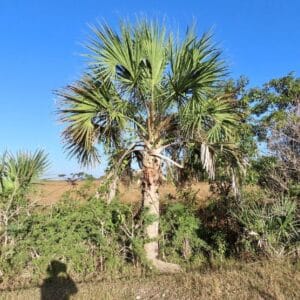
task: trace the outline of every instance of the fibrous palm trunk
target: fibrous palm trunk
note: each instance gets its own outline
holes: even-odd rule
[[[149,152],[145,152],[143,158],[143,174],[142,185],[143,207],[147,212],[147,214],[151,215],[155,219],[149,224],[147,224],[145,229],[148,240],[144,246],[145,253],[148,260],[158,271],[163,272],[172,273],[180,271],[180,267],[178,265],[164,262],[158,259],[158,248],[159,226],[159,218],[160,214],[159,207],[159,187],[161,183],[161,159]]]

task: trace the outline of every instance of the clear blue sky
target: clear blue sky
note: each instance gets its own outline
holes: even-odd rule
[[[171,27],[184,29],[193,19],[197,20],[199,33],[213,27],[216,40],[224,51],[224,55],[230,67],[231,77],[236,78],[242,74],[248,76],[252,85],[259,85],[272,78],[282,76],[293,70],[299,77],[300,65],[300,0],[213,0],[209,1],[195,0],[124,0],[120,1],[114,0],[0,0],[0,153],[7,149],[11,150],[44,148],[49,154],[52,164],[48,174],[50,178],[59,173],[79,172],[79,166],[74,159],[70,161],[64,152],[60,138],[61,126],[56,122],[54,90],[62,87],[79,76],[84,66],[84,60],[79,54],[85,52],[81,44],[86,41],[89,34],[88,24],[93,24],[98,20],[104,19],[113,26],[117,26],[118,20],[123,17],[132,18],[136,15],[144,14],[150,17],[165,18]],[[104,163],[90,173],[98,175],[102,174],[104,167]]]

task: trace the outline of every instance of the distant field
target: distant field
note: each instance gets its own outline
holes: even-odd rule
[[[76,199],[76,192],[80,190],[84,186],[85,182],[83,181],[79,182],[74,186],[67,182],[62,180],[54,180],[52,181],[44,181],[36,185],[36,193],[34,193],[33,198],[38,204],[47,205],[51,205],[57,202],[62,197],[64,193],[69,192],[73,194]],[[134,183],[130,185],[125,185],[121,183],[119,187],[120,194],[120,198],[123,202],[128,203],[139,201],[141,198],[140,185]],[[192,185],[192,189],[196,192],[200,202],[205,201],[211,194],[209,190],[209,185],[205,182],[200,182]],[[176,192],[176,187],[171,184],[165,184],[160,188],[160,193],[163,198],[169,195],[175,196]],[[88,192],[92,195],[92,194],[96,193],[97,188],[100,186],[100,180],[94,180]]]

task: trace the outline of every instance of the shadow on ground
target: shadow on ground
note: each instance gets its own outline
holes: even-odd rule
[[[41,300],[69,300],[70,296],[76,294],[78,290],[75,283],[72,279],[67,272],[67,265],[59,261],[53,260],[49,265],[47,269],[48,276],[43,282],[41,286]]]

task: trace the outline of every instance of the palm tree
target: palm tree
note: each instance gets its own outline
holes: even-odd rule
[[[21,212],[21,209],[26,207],[27,201],[26,197],[33,184],[38,181],[49,165],[47,156],[42,150],[38,150],[33,153],[29,152],[21,151],[14,154],[6,152],[0,156],[0,242],[3,240],[5,246],[8,242],[8,238],[7,229],[9,222],[18,217]],[[2,233],[1,227],[5,228]]]
[[[142,20],[134,26],[122,22],[118,32],[106,25],[93,28],[94,36],[88,45],[90,62],[88,70],[81,79],[58,92],[61,99],[58,113],[61,119],[66,125],[63,135],[67,150],[83,164],[91,164],[99,161],[98,144],[102,144],[104,149],[114,159],[110,178],[117,178],[123,167],[129,166],[136,160],[142,171],[142,203],[148,214],[154,216],[154,221],[146,227],[147,240],[144,246],[147,259],[159,270],[171,272],[180,270],[177,265],[166,263],[158,259],[159,209],[159,187],[163,179],[164,166],[173,165],[179,168],[185,168],[182,164],[184,153],[196,147],[200,150],[203,167],[210,177],[214,177],[214,158],[216,149],[232,142],[238,118],[229,96],[216,93],[216,87],[226,70],[220,58],[221,52],[211,43],[212,35],[207,33],[198,38],[192,29],[188,30],[183,40],[177,39],[162,26],[156,23]],[[175,162],[174,157],[179,158]]]

